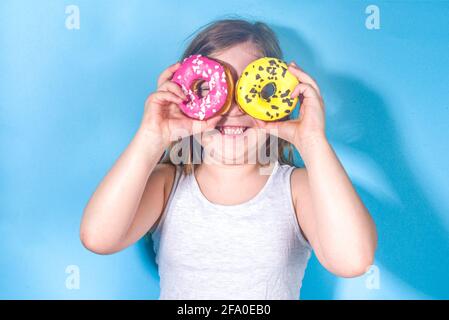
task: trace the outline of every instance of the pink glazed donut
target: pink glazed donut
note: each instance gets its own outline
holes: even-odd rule
[[[179,104],[180,108],[188,117],[201,120],[206,120],[217,114],[222,114],[228,111],[232,101],[232,95],[227,92],[233,92],[233,85],[230,69],[226,66],[210,58],[205,57],[201,55],[192,55],[183,60],[181,66],[177,69],[172,78],[173,82],[177,83],[188,97],[188,101]],[[197,85],[203,81],[208,83],[209,87],[209,92],[205,97],[200,97],[197,93]]]

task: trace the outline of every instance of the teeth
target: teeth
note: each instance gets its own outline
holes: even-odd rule
[[[222,134],[227,135],[240,135],[244,132],[246,127],[226,126],[228,127],[219,127],[219,130]]]

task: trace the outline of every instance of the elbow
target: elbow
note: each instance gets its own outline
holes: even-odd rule
[[[343,268],[340,268],[336,274],[341,277],[348,278],[358,277],[363,275],[369,271],[371,267],[374,263],[375,257],[375,252],[377,248],[377,233],[374,226],[373,227],[371,237],[365,241],[360,241],[360,245],[350,251],[351,253],[349,257],[347,255],[344,261]]]
[[[119,250],[114,250],[111,245],[112,241],[108,238],[102,230],[104,228],[97,225],[92,222],[90,218],[91,212],[90,213],[87,206],[83,213],[83,217],[80,226],[79,231],[79,235],[81,243],[86,249],[94,253],[101,255],[108,255],[116,252]]]
[[[338,276],[346,278],[352,278],[361,276],[368,272],[374,261],[374,257],[370,257],[366,258],[363,258],[355,259],[336,272],[334,273]]]
[[[374,250],[368,250],[362,253],[352,255],[352,258],[345,260],[346,262],[339,267],[341,268],[335,268],[333,273],[340,277],[349,278],[358,277],[363,275],[368,272],[370,268],[374,262]]]
[[[107,244],[105,240],[101,239],[101,237],[97,235],[93,232],[91,231],[87,231],[82,228],[80,231],[80,239],[83,246],[88,250],[94,253],[101,255],[108,255],[117,252],[117,250],[115,250],[108,245]]]

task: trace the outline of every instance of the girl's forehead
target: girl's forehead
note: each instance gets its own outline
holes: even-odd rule
[[[232,72],[237,74],[235,76],[239,77],[247,65],[256,60],[264,56],[253,44],[249,43],[242,43],[229,48],[223,50],[219,52],[211,54],[210,57],[220,60],[226,63],[232,67]]]

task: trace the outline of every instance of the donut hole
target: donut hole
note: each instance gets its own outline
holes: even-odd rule
[[[261,93],[261,97],[266,100],[267,100],[272,96],[275,94],[276,90],[276,86],[275,84],[271,82],[272,83],[268,83],[262,88]]]
[[[192,90],[194,93],[196,95],[201,98],[204,98],[209,93],[210,89],[209,84],[206,80],[202,79],[199,79],[194,81],[192,86]]]

